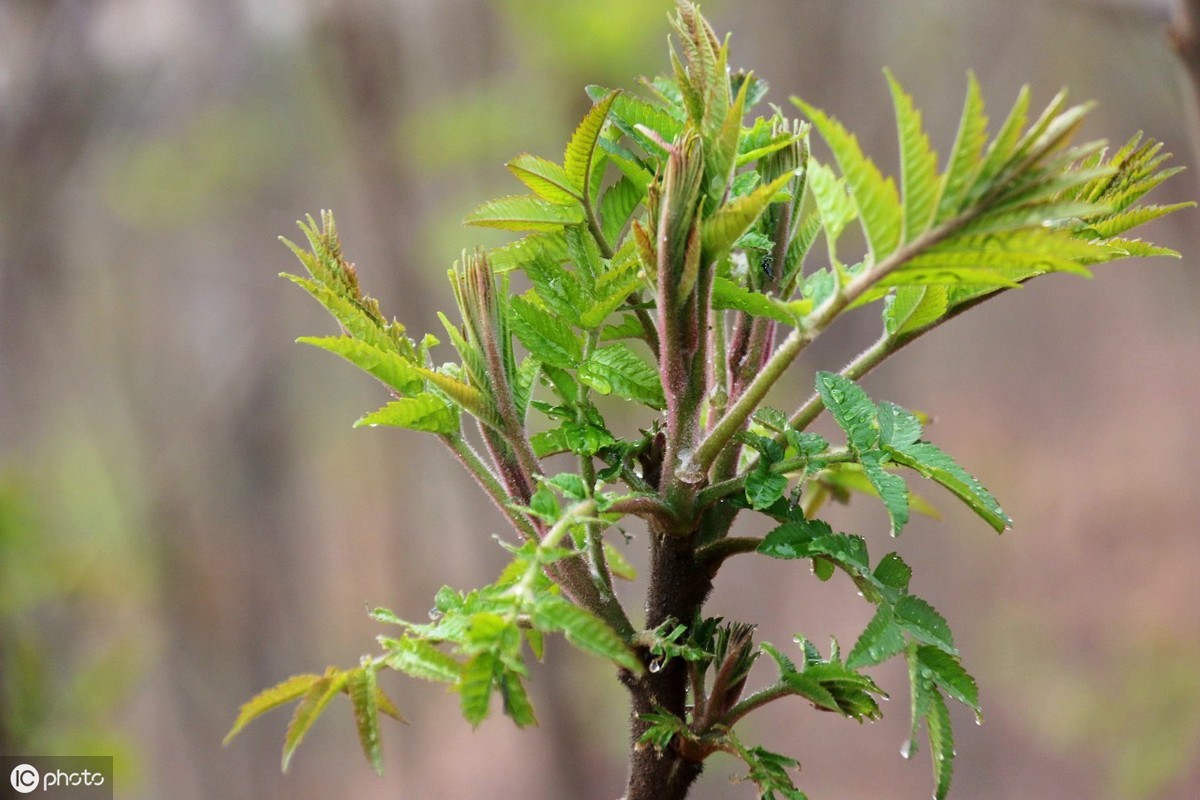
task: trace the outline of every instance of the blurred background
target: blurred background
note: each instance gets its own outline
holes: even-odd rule
[[[310,0],[0,0],[0,753],[116,755],[119,798],[617,798],[624,783],[625,700],[608,667],[553,641],[531,687],[541,727],[520,733],[499,716],[471,732],[450,692],[390,675],[383,680],[412,724],[384,724],[385,778],[377,778],[361,757],[347,707],[331,708],[283,776],[278,761],[288,711],[274,712],[221,748],[240,703],[290,674],[353,665],[381,630],[364,611],[378,604],[420,620],[442,583],[466,589],[495,579],[503,521],[437,444],[407,431],[350,429],[351,422],[386,399],[364,374],[293,339],[335,329],[320,307],[276,275],[298,267],[276,239],[305,214],[332,207],[365,286],[415,333],[440,330],[434,311],[452,303],[444,273],[462,247],[501,241],[457,223],[478,201],[518,189],[501,164],[521,151],[556,157],[586,107],[585,83],[625,86],[665,68],[668,0]],[[957,798],[1193,799],[1200,784],[1200,497],[1194,479],[1200,432],[1200,224],[1188,210],[1151,225],[1147,237],[1185,253],[1184,261],[1120,262],[1092,281],[1056,275],[990,303],[912,346],[865,381],[871,394],[934,415],[930,437],[982,478],[1017,522],[1000,538],[934,486],[919,487],[946,513],[940,522],[918,518],[896,546],[915,568],[914,590],[946,614],[982,687],[986,725],[957,712]],[[732,63],[767,78],[777,104],[796,93],[839,116],[887,170],[897,169],[892,111],[881,69],[889,65],[921,106],[939,153],[949,150],[969,68],[976,71],[997,121],[1026,81],[1043,106],[1060,86],[1099,102],[1084,135],[1121,142],[1143,128],[1191,168],[1149,198],[1162,204],[1200,196],[1190,92],[1163,35],[1169,3],[1132,0],[907,0],[711,0],[703,5],[718,32],[733,31]],[[904,672],[895,664],[876,671],[894,700],[884,721],[865,727],[781,702],[751,722],[743,738],[801,758],[801,787],[815,798],[926,798],[933,787],[926,755],[902,761],[908,714]],[[761,622],[765,638],[852,641],[871,614],[844,580],[821,584],[793,564],[746,558],[728,566],[710,604],[711,613]],[[804,357],[774,402],[787,409],[806,396],[812,369],[837,368],[875,335],[875,310],[850,318]],[[864,533],[879,556],[889,548],[883,512],[868,503],[834,515],[843,528]],[[714,757],[696,798],[753,797],[752,786],[729,784],[739,765]],[[635,525],[630,555],[640,562],[645,538]]]

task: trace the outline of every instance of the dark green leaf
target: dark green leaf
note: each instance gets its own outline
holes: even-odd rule
[[[876,407],[864,391],[852,381],[838,374],[827,372],[817,372],[816,387],[826,408],[830,411],[835,420],[847,435],[850,446],[860,453],[872,448],[878,439],[878,430],[876,426]]]
[[[919,641],[939,648],[950,654],[957,654],[950,629],[944,617],[927,602],[913,595],[905,595],[898,600],[894,607],[895,620],[898,625]]]
[[[929,671],[927,677],[949,695],[978,713],[980,710],[978,688],[974,678],[963,668],[959,659],[937,647],[923,645],[917,648],[916,655],[920,667]]]
[[[865,474],[883,502],[889,516],[891,535],[898,536],[907,523],[909,515],[907,486],[903,478],[884,469],[879,460],[877,452],[869,452],[861,455],[860,460]]]
[[[787,488],[789,481],[786,475],[773,472],[769,463],[764,459],[758,462],[753,470],[746,475],[745,482],[745,493],[751,507],[757,510],[768,508],[783,496]]]
[[[900,448],[885,448],[896,462],[913,469],[923,476],[933,480],[945,487],[961,499],[977,514],[986,521],[999,533],[1011,526],[1011,521],[1003,511],[993,496],[971,475],[960,466],[947,454],[931,443],[919,442]]]
[[[880,560],[873,573],[876,579],[883,585],[907,593],[912,574],[912,570],[897,553],[889,553]]]
[[[805,558],[810,556],[809,546],[814,539],[832,535],[832,530],[828,524],[822,520],[801,520],[786,523],[769,532],[758,547],[757,552],[779,559]]]
[[[881,605],[858,639],[846,660],[846,666],[852,669],[879,664],[904,650],[906,644],[902,629],[895,623],[891,608],[886,605]]]

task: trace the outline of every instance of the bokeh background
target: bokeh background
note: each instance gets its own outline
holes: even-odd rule
[[[500,716],[471,731],[443,689],[389,676],[386,684],[412,723],[384,728],[386,776],[378,779],[361,758],[347,708],[331,708],[283,776],[278,758],[288,712],[274,712],[221,748],[239,703],[290,674],[355,663],[379,631],[364,609],[379,604],[420,619],[443,582],[463,589],[492,580],[504,557],[492,538],[504,525],[453,460],[417,433],[349,428],[384,399],[378,386],[340,361],[292,343],[296,336],[334,330],[317,305],[275,275],[297,265],[277,240],[301,215],[332,207],[365,286],[415,332],[439,330],[434,311],[451,303],[444,272],[462,247],[499,241],[457,223],[477,201],[515,190],[502,162],[522,150],[555,156],[587,106],[584,84],[626,85],[665,66],[668,0],[310,0],[0,0],[0,753],[117,755],[119,798],[616,798],[624,782],[624,698],[607,667],[554,642],[532,685],[541,727],[520,733]],[[940,523],[918,518],[897,546],[916,569],[915,589],[946,614],[983,689],[986,725],[958,712],[957,798],[1194,799],[1200,785],[1200,496],[1195,485],[1200,428],[1200,217],[1192,210],[1151,225],[1148,237],[1184,252],[1185,259],[1114,264],[1094,281],[1056,275],[990,303],[911,347],[866,380],[872,394],[934,415],[930,436],[984,479],[1017,521],[1015,531],[998,538],[933,486],[924,493],[946,512]],[[796,93],[840,116],[888,170],[896,167],[892,112],[881,70],[887,64],[917,98],[940,153],[949,150],[969,68],[976,70],[996,120],[1027,81],[1043,105],[1061,85],[1100,102],[1084,133],[1118,142],[1145,128],[1192,168],[1153,195],[1159,203],[1199,197],[1194,107],[1164,35],[1168,2],[1073,0],[710,0],[704,7],[718,31],[734,31],[732,62],[769,79],[777,103]],[[926,757],[902,761],[908,704],[902,669],[887,665],[877,677],[895,695],[886,720],[866,727],[781,702],[751,722],[745,736],[802,759],[800,785],[815,798],[926,798],[933,786]],[[844,580],[820,585],[796,565],[743,557],[723,572],[711,612],[761,622],[764,636],[786,643],[794,633],[851,642],[871,613]],[[776,401],[785,408],[804,396],[813,368],[836,368],[874,336],[875,311],[853,315],[802,359]],[[728,782],[738,764],[714,758],[695,797],[752,797],[752,787]],[[835,515],[886,553],[885,518],[868,503]],[[644,549],[643,531],[631,527],[635,561]]]

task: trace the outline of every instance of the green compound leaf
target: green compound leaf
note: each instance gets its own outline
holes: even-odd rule
[[[584,212],[581,205],[568,206],[550,202],[536,195],[515,195],[500,198],[481,204],[463,219],[464,224],[515,231],[556,231],[567,225],[578,224],[584,222]]]
[[[581,202],[581,198],[562,167],[546,159],[528,154],[522,154],[513,159],[505,166],[531,190],[541,198],[555,204],[569,205]]]
[[[628,646],[607,624],[590,612],[561,597],[546,594],[536,600],[531,612],[531,618],[535,627],[546,632],[561,631],[570,642],[580,649],[610,660],[635,674],[642,674],[643,664]]]
[[[816,388],[825,406],[831,413],[837,423],[847,435],[850,446],[857,452],[867,451],[873,447],[878,439],[878,430],[876,426],[876,406],[862,389],[849,379],[837,374],[823,371],[816,374]]]
[[[926,442],[918,442],[901,448],[884,447],[895,462],[913,469],[923,476],[940,484],[964,501],[975,512],[1000,534],[1011,526],[1011,521],[994,498],[977,480],[954,461],[952,457],[933,444]]]
[[[665,397],[658,372],[625,344],[619,343],[594,350],[578,371],[578,379],[602,395],[614,394],[626,400],[633,400],[659,410],[665,407]]]
[[[894,182],[891,178],[885,179],[876,165],[863,154],[856,137],[845,129],[840,122],[798,98],[793,98],[793,102],[808,116],[831,149],[845,179],[856,207],[875,262],[880,262],[894,251],[900,243],[903,226],[903,212]]]
[[[262,691],[250,700],[241,706],[237,719],[222,743],[227,745],[247,724],[263,714],[278,707],[298,699],[306,694],[316,682],[321,680],[322,676],[314,674],[301,674],[290,677],[276,685]]]
[[[282,771],[286,772],[293,755],[306,734],[334,696],[343,690],[347,682],[347,673],[331,668],[326,674],[311,684],[297,706],[286,733],[282,759]]]
[[[856,642],[845,662],[847,667],[853,669],[876,665],[898,654],[904,650],[906,643],[902,628],[895,622],[891,608],[886,605],[881,605]]]
[[[389,426],[445,434],[456,433],[459,429],[458,413],[442,399],[430,393],[422,393],[411,397],[402,398],[390,402],[382,408],[364,416],[354,423],[354,427],[364,427]]]
[[[926,601],[913,595],[905,595],[896,602],[894,608],[894,621],[917,641],[933,646],[953,655],[959,654],[953,643],[953,636],[944,617]]]
[[[548,365],[568,369],[577,368],[582,360],[582,347],[570,325],[561,318],[550,314],[522,297],[514,297],[510,304],[510,324],[513,332],[533,357]]]
[[[937,157],[923,128],[921,114],[916,108],[911,98],[889,71],[885,71],[892,95],[900,141],[901,167],[904,214],[904,241],[911,241],[930,227],[937,209],[941,188],[937,172]]]
[[[347,690],[351,701],[357,730],[364,755],[378,774],[382,775],[383,770],[379,726],[379,712],[377,674],[374,666],[367,665],[351,671],[347,673]]]
[[[567,146],[564,155],[564,171],[573,189],[581,195],[589,187],[593,157],[600,134],[609,111],[620,90],[613,90],[595,103],[578,126]]]

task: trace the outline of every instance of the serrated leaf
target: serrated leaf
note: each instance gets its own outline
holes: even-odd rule
[[[1107,239],[1175,211],[1196,206],[1194,202],[1184,202],[1163,206],[1153,205],[1136,207],[1091,224],[1092,228],[1102,237]]]
[[[296,750],[308,731],[327,706],[330,700],[343,689],[347,681],[347,673],[331,668],[326,674],[311,684],[308,690],[298,704],[285,735],[281,769],[285,773]]]
[[[498,664],[498,659],[492,652],[482,651],[470,658],[462,667],[457,687],[460,694],[460,706],[464,719],[475,728],[488,716],[491,695],[493,691]]]
[[[379,726],[379,714],[377,677],[375,669],[371,666],[363,666],[347,673],[347,688],[351,703],[361,747],[366,758],[378,774],[382,775],[383,770]]]
[[[859,458],[865,474],[882,501],[889,517],[891,536],[897,536],[901,533],[909,518],[908,497],[907,486],[903,478],[884,469],[876,453],[865,453]]]
[[[516,297],[511,299],[509,320],[512,331],[533,356],[545,364],[566,369],[573,369],[579,366],[582,359],[582,346],[568,323],[559,317],[553,316],[522,297]]]
[[[613,90],[595,103],[578,126],[567,146],[564,155],[564,171],[573,188],[582,195],[589,185],[594,151],[609,110],[621,90]]]
[[[768,508],[781,498],[786,491],[789,483],[787,476],[772,471],[766,459],[761,459],[756,465],[745,477],[745,495],[752,508],[759,510]]]
[[[898,193],[892,179],[883,177],[877,166],[863,154],[855,136],[847,131],[837,120],[798,98],[791,99],[808,116],[831,149],[845,179],[856,207],[875,262],[879,262],[894,251],[900,243],[903,225],[903,214]]]
[[[672,144],[683,130],[683,124],[664,110],[640,98],[624,93],[616,96],[610,108],[610,117],[621,132],[647,150],[645,136],[637,129],[641,127],[654,132],[665,142]],[[595,101],[603,99],[610,92],[600,87],[588,87],[588,94]]]
[[[521,728],[537,725],[537,720],[520,675],[507,671],[501,674],[498,684],[503,703],[504,713],[511,718],[514,724]]]
[[[426,640],[408,637],[401,639],[393,639],[381,637],[380,642],[388,652],[386,663],[389,668],[422,680],[446,683],[455,683],[459,678],[461,663]]]
[[[903,560],[898,554],[893,552],[886,555],[878,563],[873,573],[877,581],[884,585],[902,592],[907,592],[912,573],[912,569]]]
[[[381,323],[356,300],[338,294],[328,287],[311,280],[282,272],[281,276],[302,287],[328,311],[348,334],[368,344],[383,350],[395,350],[397,343]],[[403,333],[403,326],[393,323],[399,333]]]
[[[749,194],[735,198],[704,220],[701,226],[701,237],[704,259],[711,263],[725,254],[762,214],[779,193],[796,175],[790,171],[768,184],[760,186]]]
[[[328,337],[298,337],[297,342],[314,346],[340,356],[351,363],[372,375],[388,386],[403,394],[412,394],[420,391],[424,385],[424,376],[420,368],[396,353],[383,350],[348,336],[332,336]]]
[[[923,128],[921,114],[915,107],[913,101],[890,72],[885,70],[891,91],[900,141],[901,177],[903,192],[904,224],[904,241],[911,241],[930,227],[935,215],[940,197],[941,187],[937,172],[937,157]]]
[[[459,430],[458,416],[455,410],[438,397],[429,393],[423,393],[410,397],[402,398],[390,402],[382,408],[364,416],[354,423],[354,427],[362,427],[389,426],[445,434],[453,433]]]
[[[889,447],[885,448],[895,462],[913,469],[923,476],[940,484],[957,496],[1000,534],[1011,526],[1011,521],[1001,508],[995,498],[969,473],[937,446],[927,442],[919,442],[900,449]]]
[[[810,701],[817,708],[840,713],[842,710],[833,694],[817,680],[808,676],[805,672],[795,672],[784,674],[781,679],[794,693]]]
[[[926,718],[926,723],[936,784],[935,800],[944,800],[948,793],[952,777],[955,754],[955,747],[950,716],[945,702],[940,693],[935,690],[930,693],[929,704],[929,712]]]
[[[809,547],[814,539],[832,535],[832,530],[828,524],[822,520],[799,520],[785,523],[770,531],[757,548],[757,552],[774,558],[787,559],[808,557],[810,553]]]
[[[845,179],[837,177],[831,168],[810,159],[808,173],[808,184],[816,204],[820,227],[824,229],[828,246],[832,257],[836,252],[836,243],[844,229],[858,214],[854,201],[847,192]]]
[[[515,231],[556,231],[567,225],[578,224],[584,222],[584,211],[581,205],[563,205],[550,202],[536,195],[514,195],[500,198],[484,203],[477,207],[462,220],[464,224]]]
[[[988,147],[986,157],[977,177],[977,183],[982,186],[987,186],[1011,162],[1014,152],[1020,143],[1027,120],[1030,95],[1029,85],[1025,85],[1021,89],[1012,109],[993,141]]]
[[[322,676],[314,674],[301,674],[290,677],[271,687],[260,692],[241,706],[237,719],[229,732],[223,740],[222,745],[227,744],[250,722],[267,712],[304,696]]]
[[[933,682],[949,695],[973,710],[978,714],[980,710],[978,688],[975,680],[962,666],[958,658],[937,647],[922,645],[917,648],[916,655],[919,665],[929,671],[929,676]]]
[[[877,417],[879,426],[881,443],[886,446],[901,448],[914,444],[920,439],[923,429],[920,419],[914,414],[890,402],[884,401],[877,405]]]
[[[952,633],[944,617],[926,601],[913,595],[905,595],[896,602],[893,610],[896,623],[920,642],[934,646],[954,655],[958,652],[954,645]]]
[[[894,622],[892,610],[886,604],[880,606],[860,636],[846,659],[846,667],[853,669],[879,664],[904,650],[906,642],[901,628]]]
[[[578,379],[602,395],[614,394],[628,400],[634,400],[656,409],[665,408],[665,399],[658,372],[622,342],[592,351],[578,372]]]
[[[539,253],[529,260],[524,267],[527,276],[533,285],[537,295],[549,310],[565,319],[574,319],[583,303],[584,290],[577,275],[572,271],[565,269],[562,265],[545,253]],[[564,236],[564,258],[566,248]]]
[[[944,221],[959,211],[981,168],[983,149],[987,140],[987,120],[979,84],[973,72],[968,74],[968,91],[955,140],[943,179],[941,197],[936,222]]]
[[[549,160],[526,153],[518,156],[506,164],[507,168],[530,189],[540,197],[552,203],[567,205],[581,202],[580,194],[572,185],[563,168]]]
[[[831,413],[837,423],[846,434],[850,445],[856,452],[864,452],[872,448],[878,439],[878,430],[876,426],[876,406],[859,386],[849,379],[835,373],[820,371],[816,377],[816,388],[824,405]]]
[[[602,231],[609,242],[616,242],[626,224],[645,196],[645,189],[640,189],[628,177],[624,176],[605,191],[601,198],[600,210]]]
[[[541,630],[562,632],[570,642],[580,649],[610,660],[637,675],[643,672],[643,664],[624,641],[607,624],[590,612],[559,596],[545,595],[537,599],[531,612],[532,623]]]
[[[528,263],[536,259],[544,259],[550,263],[556,264],[566,258],[566,244],[561,230],[550,232],[530,234],[507,244],[489,250],[487,256],[489,265],[494,273],[498,275],[517,269],[524,269]]]

